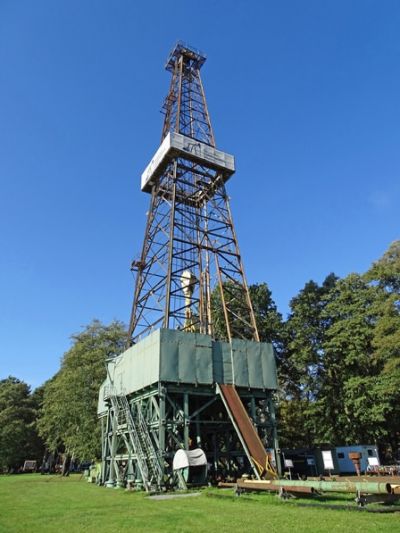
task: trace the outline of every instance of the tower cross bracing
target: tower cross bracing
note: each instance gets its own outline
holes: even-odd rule
[[[170,86],[163,108],[165,114],[160,147],[142,175],[142,190],[151,195],[144,241],[140,258],[132,263],[137,274],[129,332],[130,343],[134,343],[158,327],[213,335],[215,330],[212,304],[213,292],[218,294],[226,328],[225,337],[229,340],[236,338],[259,340],[254,314],[245,277],[225,184],[235,170],[233,156],[217,149],[200,74],[200,70],[206,59],[204,54],[182,43],[178,43],[167,60],[166,69],[172,74]],[[188,286],[185,296],[185,282]]]

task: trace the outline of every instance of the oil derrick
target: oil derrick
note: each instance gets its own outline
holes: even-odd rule
[[[130,483],[148,490],[179,486],[184,487],[191,482],[232,478],[251,470],[257,478],[276,475],[269,461],[278,446],[273,395],[277,387],[275,357],[272,345],[260,342],[233,223],[225,184],[235,171],[234,156],[217,149],[200,74],[205,57],[201,52],[180,42],[175,46],[166,63],[166,70],[171,73],[171,85],[163,107],[165,114],[160,146],[141,176],[141,189],[151,196],[141,257],[132,263],[136,278],[127,350],[108,364],[108,375],[100,390],[98,411],[102,427],[102,482],[109,486]]]
[[[136,286],[128,336],[135,342],[158,327],[210,334],[214,334],[211,298],[212,291],[219,287],[220,306],[224,317],[225,337],[229,340],[236,338],[259,340],[255,320],[232,219],[225,183],[235,171],[233,156],[217,149],[200,74],[205,57],[202,53],[179,43],[167,59],[166,68],[172,75],[170,89],[164,104],[165,117],[160,147],[142,175],[142,190],[151,194],[145,237],[140,260],[134,261],[133,266],[137,271]]]

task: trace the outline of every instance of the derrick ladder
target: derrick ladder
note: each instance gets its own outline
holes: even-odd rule
[[[115,417],[118,426],[126,422],[126,425],[129,441],[124,437],[127,447],[131,449],[136,457],[145,490],[148,492],[153,488],[159,488],[162,480],[162,469],[155,449],[151,440],[147,425],[140,408],[137,408],[137,418],[136,422],[132,415],[129,403],[125,395],[118,395],[114,394],[110,396],[115,413]],[[121,414],[123,418],[121,421]]]

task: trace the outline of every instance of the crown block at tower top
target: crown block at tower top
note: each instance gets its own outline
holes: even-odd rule
[[[178,41],[177,43],[171,52],[168,58],[165,66],[166,70],[171,72],[174,70],[177,59],[181,56],[185,58],[192,68],[196,69],[200,69],[206,60],[206,57],[204,53],[182,41]]]
[[[157,180],[164,171],[170,161],[177,157],[192,161],[219,172],[222,176],[225,183],[235,171],[235,165],[234,156],[216,149],[206,144],[176,132],[170,132],[165,138],[152,159],[142,174],[141,179],[141,190],[145,192],[151,192],[152,186],[156,184]]]

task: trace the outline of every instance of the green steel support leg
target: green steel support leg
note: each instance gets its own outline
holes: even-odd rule
[[[166,414],[166,391],[164,387],[161,387],[159,397],[159,449],[161,456],[161,466],[164,474],[165,468],[165,462],[164,458],[165,450],[165,444],[166,422],[165,418]]]
[[[108,447],[108,442],[109,420],[109,416],[101,418],[102,441],[102,454],[101,477],[101,484],[104,485],[106,476],[107,464],[107,456],[109,452]]]
[[[198,413],[196,416],[196,443],[197,447],[201,448],[202,446],[201,436],[200,421],[200,416]]]
[[[275,406],[271,392],[268,397],[268,408],[271,422],[272,426],[273,438],[273,446],[275,454],[275,458],[277,471],[279,476],[282,476],[282,466],[281,462],[277,429]]]
[[[184,447],[187,451],[189,448],[189,426],[187,422],[189,421],[189,397],[188,393],[184,393],[183,395],[184,411]]]

